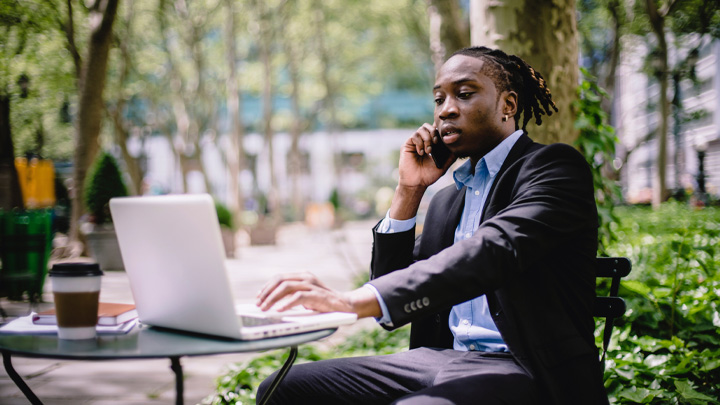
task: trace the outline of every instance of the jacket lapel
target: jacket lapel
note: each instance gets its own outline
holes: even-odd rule
[[[445,225],[442,236],[442,243],[444,247],[451,246],[454,242],[455,232],[457,225],[460,221],[464,205],[465,198],[464,198],[466,187],[464,187],[456,191],[452,197],[451,205],[447,213],[447,220],[445,221]]]
[[[487,217],[488,213],[488,207],[490,207],[493,200],[495,190],[500,179],[510,166],[527,153],[527,150],[534,142],[528,137],[527,132],[524,132],[518,139],[509,153],[497,175],[496,175],[484,205],[480,221],[481,224]],[[494,216],[495,212],[490,212],[490,216]]]

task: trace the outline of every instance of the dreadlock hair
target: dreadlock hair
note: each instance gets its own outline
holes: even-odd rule
[[[494,83],[500,93],[504,91],[515,91],[518,96],[518,107],[515,116],[516,130],[520,129],[519,124],[521,115],[523,116],[522,125],[523,131],[533,115],[537,125],[542,125],[541,115],[552,115],[553,111],[558,111],[551,94],[542,75],[520,58],[514,55],[508,55],[503,51],[482,46],[475,46],[456,51],[452,56],[461,55],[477,58],[490,63],[484,64],[483,69]]]

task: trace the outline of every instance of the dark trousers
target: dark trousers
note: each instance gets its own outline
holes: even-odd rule
[[[271,399],[271,404],[400,404],[404,405],[431,404],[534,404],[538,402],[536,384],[520,365],[507,353],[464,352],[446,349],[420,348],[391,355],[334,359],[294,365]],[[257,398],[261,399],[274,375],[262,382],[258,390]]]

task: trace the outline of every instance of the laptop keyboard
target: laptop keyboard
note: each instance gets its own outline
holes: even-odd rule
[[[239,317],[242,323],[243,327],[252,327],[277,324],[286,323],[288,322],[282,320],[278,318],[258,317],[246,315],[240,315]]]

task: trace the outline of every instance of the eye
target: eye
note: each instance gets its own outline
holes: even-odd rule
[[[444,98],[436,97],[434,100],[434,101],[437,106],[442,105],[443,101],[444,103]]]
[[[467,99],[471,97],[473,93],[474,92],[462,92],[458,94],[458,98],[463,99]]]

